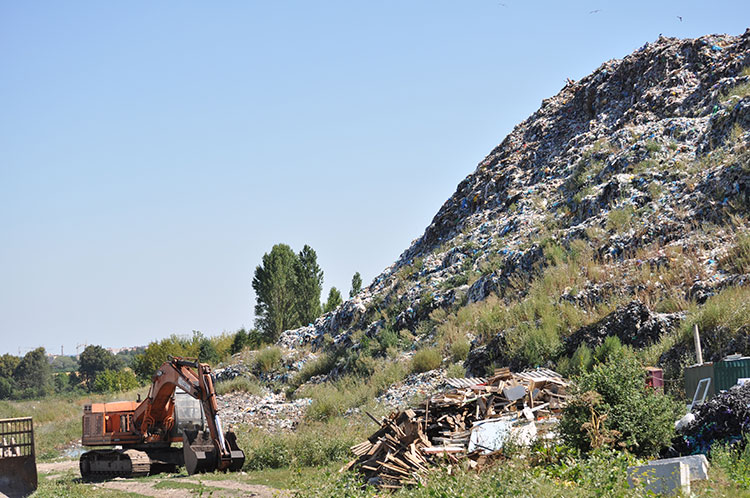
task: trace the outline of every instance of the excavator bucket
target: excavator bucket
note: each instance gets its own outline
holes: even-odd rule
[[[207,431],[183,431],[183,450],[185,466],[187,471],[190,475],[198,473],[211,472],[218,470],[222,470],[239,471],[244,463],[245,457],[244,453],[239,448],[236,443],[236,435],[232,432],[228,432],[224,434],[224,438],[228,442],[231,449],[231,458],[222,460],[221,456]]]
[[[233,471],[239,471],[241,470],[245,460],[245,455],[243,451],[238,447],[236,440],[236,433],[229,431],[224,434],[225,439],[229,445],[231,452],[231,460],[229,465],[228,470]]]

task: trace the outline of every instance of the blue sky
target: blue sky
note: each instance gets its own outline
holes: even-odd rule
[[[465,1],[291,2],[0,2],[0,229],[0,352],[22,353],[41,344],[53,352],[73,353],[77,344],[101,344],[108,347],[143,345],[173,333],[188,334],[195,329],[211,335],[253,325],[251,279],[255,266],[275,242],[286,242],[298,251],[306,242],[316,250],[325,275],[324,296],[332,284],[347,293],[353,272],[360,271],[366,283],[395,260],[424,229],[456,186],[507,133],[571,78],[581,78],[609,59],[622,57],[659,36],[695,37],[710,33],[742,34],[750,17],[748,2],[535,2]]]

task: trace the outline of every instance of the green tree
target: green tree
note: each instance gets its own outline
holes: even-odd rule
[[[248,341],[248,335],[244,328],[241,328],[234,336],[232,344],[230,348],[230,353],[235,354],[241,352],[247,343]]]
[[[9,399],[13,397],[15,392],[13,379],[11,378],[0,377],[0,399]]]
[[[98,374],[93,384],[93,390],[100,393],[128,391],[139,386],[135,375],[129,370],[111,370],[107,369]]]
[[[300,325],[296,293],[297,289],[297,272],[298,260],[297,256],[287,244],[275,244],[270,253],[264,254],[261,265],[257,266],[252,282],[252,286],[256,294],[256,303],[255,308],[256,324],[268,341],[274,342],[282,331],[294,328]]]
[[[116,357],[110,352],[98,345],[88,345],[79,356],[79,371],[87,387],[91,390],[94,380],[99,373],[108,370],[118,370],[122,367]]]
[[[200,362],[212,364],[212,365],[218,363],[219,359],[219,355],[213,343],[210,339],[206,338],[202,338],[200,341],[199,346],[198,358]]]
[[[352,277],[351,286],[352,287],[350,291],[349,296],[351,298],[358,294],[361,290],[362,286],[362,279],[360,273],[356,272]]]
[[[11,379],[16,368],[20,362],[22,358],[9,354],[5,354],[0,357],[0,378]]]
[[[296,267],[297,279],[297,286],[295,294],[297,298],[297,313],[299,321],[301,325],[312,323],[321,313],[321,307],[320,303],[323,280],[323,272],[317,262],[317,257],[316,253],[309,245],[305,245],[298,255],[298,259]]]
[[[190,347],[192,342],[178,336],[173,335],[158,342],[151,342],[146,348],[144,352],[136,356],[134,360],[134,370],[140,379],[146,382],[150,381],[159,367],[171,356],[176,357],[189,356]],[[191,356],[198,355],[197,352]]]
[[[335,288],[337,287],[332,287],[329,292],[328,298],[326,303],[324,307],[324,313],[328,313],[328,312],[332,311],[342,304],[343,300],[340,292]]]
[[[20,361],[14,371],[13,378],[19,395],[24,398],[37,397],[42,397],[50,393],[52,389],[51,365],[47,359],[45,348],[41,347],[26,354]]]

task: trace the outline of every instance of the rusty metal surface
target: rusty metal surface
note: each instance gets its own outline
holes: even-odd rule
[[[27,496],[34,492],[37,487],[37,472],[35,458],[33,426],[32,419],[28,418],[0,419],[0,493],[12,498]]]

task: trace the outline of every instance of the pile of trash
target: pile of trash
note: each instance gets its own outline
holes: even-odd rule
[[[683,316],[679,313],[654,313],[638,299],[621,306],[598,322],[581,328],[565,340],[566,353],[571,354],[583,343],[594,349],[604,342],[605,338],[609,336],[617,336],[623,344],[629,345],[639,348],[658,342],[661,336],[673,330]]]
[[[716,263],[737,235],[726,229],[726,208],[750,203],[750,175],[739,153],[750,145],[750,96],[730,94],[750,81],[745,69],[750,61],[750,30],[739,36],[711,35],[695,39],[659,38],[622,59],[606,61],[591,74],[578,81],[568,81],[558,94],[543,100],[540,109],[523,121],[463,179],[421,235],[367,287],[335,310],[298,329],[283,332],[277,344],[292,348],[334,351],[353,349],[362,338],[373,339],[386,327],[415,332],[435,308],[452,309],[458,303],[475,303],[511,287],[513,282],[528,281],[547,263],[542,239],[570,249],[572,241],[582,241],[597,257],[597,277],[582,271],[581,280],[557,297],[585,308],[616,298],[618,302],[659,294],[669,285],[670,293],[704,301],[734,275]],[[623,342],[642,348],[673,327],[673,317],[659,316],[634,303],[611,318]],[[473,344],[468,371],[476,375],[491,363],[522,369],[503,353],[503,337],[488,345],[484,339]],[[568,345],[574,350],[582,341],[596,346],[609,327],[606,323],[577,335]],[[655,269],[672,268],[682,281],[665,282]],[[706,221],[718,225],[709,235],[689,227]]]
[[[436,369],[427,372],[410,374],[402,381],[392,385],[382,394],[375,399],[377,405],[384,405],[394,409],[407,406],[413,401],[424,398],[428,395],[437,391],[446,386],[446,375],[444,369]]]
[[[745,441],[744,437],[750,430],[750,383],[731,387],[728,391],[723,391],[704,403],[693,409],[692,413],[694,420],[679,430],[680,434],[673,440],[673,448],[678,454],[686,455],[703,453],[708,454],[713,444],[737,444],[744,447]]]
[[[222,421],[226,424],[233,425],[241,423],[273,433],[293,430],[304,417],[306,409],[313,400],[305,398],[288,401],[283,393],[274,393],[267,389],[262,395],[257,395],[244,392],[232,392],[217,396],[217,401]]]
[[[490,379],[447,379],[456,388],[432,396],[413,408],[393,413],[382,421],[380,429],[364,441],[351,448],[355,456],[343,469],[354,469],[363,475],[368,483],[382,488],[395,489],[405,485],[418,483],[430,465],[446,459],[455,463],[461,458],[469,458],[470,465],[479,466],[500,453],[505,443],[510,441],[519,445],[528,445],[538,436],[537,424],[554,423],[556,415],[566,403],[569,384],[558,373],[545,369],[512,374],[508,368],[497,369]]]

